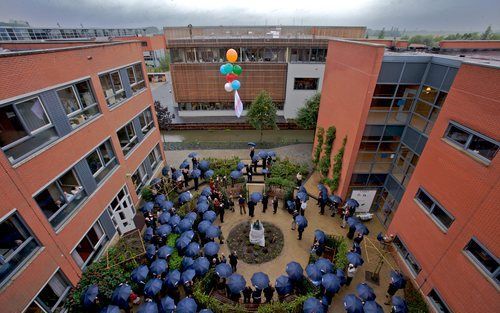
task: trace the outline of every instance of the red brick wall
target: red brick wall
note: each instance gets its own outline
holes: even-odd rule
[[[366,39],[360,38],[362,39],[351,39],[349,40],[369,43],[382,44],[388,48],[392,47],[401,48],[407,48],[409,43],[405,40],[401,40],[381,39]]]
[[[443,49],[500,49],[500,40],[446,40],[439,42],[439,47]]]
[[[137,41],[146,42],[148,46],[141,46],[144,52],[145,51],[149,51],[162,49],[166,49],[166,43],[164,35],[153,35],[155,36],[131,37],[115,37],[114,40],[117,41]]]
[[[345,198],[359,147],[373,92],[378,76],[385,48],[381,45],[367,44],[357,42],[339,41],[330,41],[328,48],[328,54],[323,83],[318,121],[318,126],[325,128],[325,134],[328,127],[335,126],[337,131],[331,157],[333,166],[333,157],[338,151],[341,146],[343,137],[348,135],[343,161],[340,184],[337,193]],[[315,137],[315,146],[317,141]]]
[[[498,207],[500,200],[500,164],[498,156],[488,165],[483,164],[462,151],[445,142],[442,138],[450,120],[457,122],[497,140],[500,133],[499,119],[500,73],[498,69],[463,64],[459,70],[414,173],[391,224],[389,231],[400,236],[423,268],[416,280],[422,287],[423,294],[427,294],[432,288],[436,288],[454,312],[497,312],[500,304],[496,285],[484,276],[463,253],[463,249],[472,237],[476,238],[498,257],[500,253],[498,222],[500,218]],[[413,199],[420,185],[424,188],[448,211],[454,216],[455,220],[447,232],[441,231],[434,222]]]

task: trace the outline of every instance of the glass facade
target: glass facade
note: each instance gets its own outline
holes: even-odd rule
[[[80,28],[74,29],[52,28],[41,28],[19,27],[12,27],[2,26],[0,29],[0,40],[6,41],[29,40],[58,39],[66,39],[89,38],[108,36],[117,37],[125,37],[143,35],[147,34],[145,29],[104,29],[96,28],[90,29]]]

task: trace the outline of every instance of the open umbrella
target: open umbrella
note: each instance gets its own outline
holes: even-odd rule
[[[354,199],[347,199],[345,205],[346,203],[346,206],[355,208],[359,207],[359,202]]]
[[[257,155],[262,159],[266,159],[268,157],[268,153],[266,151],[262,150],[260,151],[259,151]]]
[[[176,288],[180,280],[181,274],[179,270],[173,270],[169,272],[165,280],[165,284],[170,288]]]
[[[258,155],[259,154],[254,155],[252,158],[252,162],[254,162],[254,163],[259,161],[261,159]]]
[[[377,302],[373,301],[366,301],[363,306],[364,313],[384,313],[383,309]]]
[[[160,204],[160,207],[162,211],[167,211],[173,208],[173,202],[169,201],[165,201]]]
[[[352,264],[356,267],[361,266],[364,262],[364,261],[360,255],[356,253],[352,252],[348,252],[347,257],[348,262]]]
[[[162,298],[158,304],[159,309],[160,313],[173,313],[176,308],[176,306],[174,300],[168,296]]]
[[[320,270],[316,265],[311,263],[306,268],[306,273],[309,278],[315,286],[319,286],[321,283],[322,276],[322,272]]]
[[[182,177],[182,172],[180,170],[176,170],[176,171],[172,173],[172,178],[173,180],[177,180],[181,175]]]
[[[217,214],[214,211],[210,210],[203,213],[203,220],[207,220],[211,222],[214,222],[216,218]]]
[[[408,308],[405,300],[402,298],[398,296],[393,296],[391,300],[393,308],[393,312],[396,313],[406,313],[408,312]]]
[[[190,219],[193,225],[198,216],[196,213],[197,212],[190,212],[186,214],[184,218],[186,219]]]
[[[198,213],[202,213],[202,214],[209,210],[209,204],[205,202],[200,202],[196,205],[196,209]]]
[[[153,262],[152,262],[150,266],[150,270],[154,276],[161,274],[167,270],[168,266],[166,260],[162,259],[158,259]]]
[[[226,278],[230,276],[232,273],[232,269],[230,265],[226,263],[221,263],[215,266],[215,271],[218,276],[222,278]]]
[[[308,197],[307,193],[302,192],[298,192],[297,194],[297,198],[299,198],[299,200],[303,201],[303,202],[308,200],[309,196]]]
[[[272,158],[276,157],[276,152],[274,151],[268,151],[268,157],[272,157]]]
[[[230,173],[230,177],[233,179],[238,179],[242,176],[242,172],[239,170],[235,170]]]
[[[176,309],[176,313],[196,313],[197,311],[197,305],[194,299],[189,297],[186,297],[178,302]]]
[[[194,257],[198,255],[200,250],[200,245],[196,242],[192,242],[186,247],[185,251],[185,255],[189,257]]]
[[[141,212],[145,213],[146,212],[150,212],[152,211],[154,207],[154,203],[152,202],[146,202],[142,208],[141,207]]]
[[[204,174],[204,178],[206,179],[210,179],[214,174],[214,171],[212,170],[207,170]]]
[[[201,175],[201,171],[199,169],[196,169],[192,170],[190,174],[192,178],[199,178]]]
[[[193,223],[194,221],[189,218],[184,218],[179,222],[178,226],[181,232],[184,232],[189,230],[192,229]]]
[[[164,166],[166,167],[163,167],[161,172],[163,176],[167,176],[170,170],[170,167],[168,166]]]
[[[167,224],[171,216],[172,215],[168,212],[163,212],[159,217],[158,221],[159,221],[160,224]]]
[[[114,305],[108,305],[104,307],[98,312],[103,313],[119,313],[121,312],[119,307]]]
[[[208,238],[212,239],[216,238],[220,236],[220,229],[216,226],[211,225],[206,231],[205,233],[205,237]]]
[[[340,196],[334,195],[330,195],[329,198],[330,201],[338,205],[342,203],[342,198],[338,197]]]
[[[144,293],[149,296],[152,297],[154,296],[161,291],[163,283],[160,279],[156,278],[152,278],[154,279],[151,279],[145,284],[144,289]]]
[[[203,195],[200,195],[197,200],[197,204],[204,203],[208,204],[209,202],[207,196]],[[205,189],[202,191],[205,191],[206,187]],[[206,188],[210,189],[209,187]],[[209,190],[208,190],[209,192],[211,191]]]
[[[160,194],[155,197],[155,201],[158,205],[159,204],[166,201],[166,196],[164,194]]]
[[[210,265],[210,264],[209,260],[205,257],[197,257],[199,258],[195,259],[192,267],[195,271],[197,276],[203,276],[208,272]]]
[[[148,267],[145,265],[140,265],[140,266],[134,269],[131,274],[131,280],[137,283],[144,282],[146,279],[148,275],[149,271]]]
[[[186,231],[181,234],[181,237],[185,237],[189,239],[190,240],[192,240],[194,237],[195,236],[194,231],[190,230]]]
[[[358,294],[359,298],[360,298],[364,301],[371,301],[375,300],[376,296],[373,289],[370,286],[363,282],[364,283],[361,283],[356,286],[356,290]]]
[[[363,305],[360,299],[355,296],[356,295],[351,294],[344,296],[344,309],[345,309],[347,313],[363,313]]]
[[[137,313],[158,313],[158,307],[156,303],[155,302],[147,301],[140,305],[137,311]]]
[[[250,146],[255,147],[257,145],[253,142],[248,142],[248,146]]]
[[[220,245],[214,242],[209,242],[205,244],[203,248],[205,255],[210,256],[216,256],[219,251]]]
[[[211,196],[212,193],[210,187],[206,187],[202,190],[201,195],[207,197]]]
[[[212,226],[212,223],[208,220],[204,220],[199,223],[197,228],[198,230],[201,234],[205,234],[205,233],[210,226]]]
[[[238,171],[240,171],[247,166],[246,165],[245,163],[240,161],[237,165],[237,167],[236,167]]]
[[[290,210],[294,210],[295,209],[295,205],[294,201],[290,200],[287,200],[287,206]]]
[[[364,224],[359,223],[355,225],[355,228],[356,232],[360,233],[364,235],[368,235],[369,234],[369,230],[368,229]]]
[[[286,265],[286,272],[291,280],[293,281],[297,281],[301,279],[303,276],[303,270],[302,266],[298,263],[294,261],[291,262]]]
[[[324,190],[326,190],[326,187],[322,184],[318,184],[317,187],[319,191]]]
[[[111,298],[111,303],[125,309],[129,307],[129,298],[132,291],[131,286],[125,283],[126,284],[120,284],[113,292]]]
[[[315,239],[321,244],[323,244],[325,241],[326,237],[325,233],[321,230],[317,229],[317,231],[316,229],[314,233],[315,235]]]
[[[361,224],[361,221],[356,217],[348,217],[346,221],[349,226],[356,226],[357,224]]]
[[[184,271],[188,269],[191,269],[194,263],[194,260],[190,257],[183,257],[182,261],[181,262],[181,267]]]
[[[308,222],[306,218],[304,216],[300,215],[299,215],[295,217],[295,221],[299,227],[300,227],[304,228],[308,226]]]
[[[154,233],[154,231],[152,227],[147,227],[145,231],[144,236],[143,235],[144,240],[148,242],[152,240]]]
[[[169,220],[168,224],[172,227],[174,227],[178,225],[180,223],[181,219],[179,215],[173,215]]]
[[[270,281],[268,275],[262,272],[257,272],[252,275],[251,280],[252,285],[256,288],[262,290],[267,287],[269,286]]]
[[[181,281],[184,285],[185,284],[188,282],[193,280],[196,275],[196,273],[194,269],[188,269],[183,272],[182,271],[181,277]]]
[[[342,269],[341,270],[340,268],[335,271],[335,275],[338,277],[341,285],[342,286],[346,284],[346,278],[345,274]]]
[[[329,273],[333,273],[334,269],[333,263],[329,260],[324,258],[319,258],[315,263],[315,264],[320,270],[323,274]]]
[[[167,224],[162,224],[164,225],[160,225],[156,230],[157,235],[162,236],[160,237],[165,237],[169,235],[172,231],[172,227],[171,226]]]
[[[318,298],[310,297],[304,302],[303,307],[303,313],[324,313],[325,311],[323,305],[320,300],[316,299]]]
[[[392,270],[390,273],[390,276],[392,285],[398,289],[403,289],[406,285],[406,280],[402,274],[398,272]]]
[[[186,158],[180,165],[179,168],[181,169],[188,168],[189,166],[189,162]]]
[[[198,312],[200,313],[213,313],[213,311],[209,309],[203,309]]]
[[[190,237],[184,236],[180,236],[176,241],[175,245],[177,249],[182,250],[186,249],[189,244],[191,243],[191,239],[188,238]]]
[[[245,288],[246,284],[246,282],[242,275],[234,273],[232,275],[227,278],[227,282],[226,283],[228,288],[231,293],[236,294],[240,292]]]
[[[285,295],[291,293],[293,289],[293,286],[291,281],[289,277],[285,275],[281,275],[276,279],[275,286],[276,292],[280,295]]]
[[[188,192],[184,192],[179,195],[179,202],[183,203],[188,202],[191,198],[192,197],[190,193]]]
[[[146,255],[148,259],[152,259],[155,256],[156,252],[156,246],[153,244],[148,244],[146,247]]]
[[[323,276],[321,282],[322,286],[324,287],[326,291],[332,294],[337,293],[340,289],[341,288],[340,284],[340,280],[334,274],[328,273],[324,275]]]
[[[159,258],[166,259],[174,252],[174,248],[166,245],[165,245],[161,247],[160,247],[157,252],[157,257]]]
[[[262,169],[262,174],[268,174],[269,172],[270,171],[266,168],[267,169]]]
[[[249,196],[250,200],[256,203],[262,200],[263,197],[261,193],[259,192],[254,192]]]
[[[209,168],[210,163],[206,160],[202,160],[201,162],[200,160],[198,167],[203,171],[207,171]]]
[[[192,152],[188,154],[188,157],[191,158],[196,158],[198,155],[198,153],[194,152]]]
[[[83,306],[87,308],[94,305],[94,302],[98,295],[99,291],[98,286],[96,285],[89,285],[85,290],[82,295],[81,299]]]

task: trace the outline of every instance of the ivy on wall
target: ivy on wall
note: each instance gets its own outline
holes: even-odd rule
[[[334,157],[334,162],[333,169],[332,178],[325,178],[323,179],[323,183],[327,185],[330,189],[332,192],[336,190],[337,190],[339,183],[340,180],[342,167],[343,157],[347,140],[347,136],[346,135],[343,139],[341,147],[337,153]]]
[[[332,127],[329,127],[326,133],[326,139],[324,143],[324,152],[323,156],[319,162],[319,170],[323,177],[327,177],[331,166],[331,153],[334,141],[335,141],[336,135],[336,130],[335,126],[330,126]]]
[[[322,127],[318,127],[317,134],[317,145],[314,154],[313,163],[316,167],[318,165],[322,150],[324,138],[324,130]]]

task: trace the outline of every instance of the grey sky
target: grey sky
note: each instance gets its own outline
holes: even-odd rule
[[[33,26],[45,26],[56,27],[58,22],[63,27],[79,27],[80,23],[87,27],[104,27],[183,26],[189,24],[198,25],[274,25],[278,24],[295,25],[359,25],[377,29],[383,27],[389,28],[393,26],[410,30],[481,31],[491,24],[494,30],[500,31],[500,1],[496,0],[323,0],[304,0],[188,0],[0,0],[0,21],[12,19],[26,20]]]

